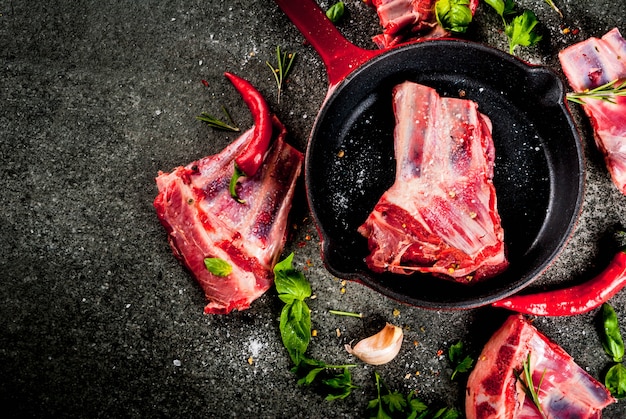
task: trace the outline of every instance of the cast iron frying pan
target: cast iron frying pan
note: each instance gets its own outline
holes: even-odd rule
[[[345,40],[312,0],[275,0],[316,49],[326,65],[330,85],[327,97],[318,115],[308,142],[305,164],[305,181],[310,208],[322,240],[322,258],[327,269],[335,276],[358,281],[395,300],[418,307],[437,309],[468,309],[488,304],[519,291],[536,279],[557,256],[569,237],[579,214],[582,200],[584,173],[582,151],[578,134],[564,102],[564,88],[559,78],[547,68],[529,65],[504,52],[473,42],[450,39],[422,41],[383,51],[362,50]],[[363,261],[368,252],[367,242],[357,231],[383,193],[394,181],[392,90],[394,86],[408,80],[431,86],[442,96],[461,97],[475,101],[492,122],[496,157],[494,180],[510,266],[504,274],[471,286],[455,283],[425,274],[402,275],[373,273]]]

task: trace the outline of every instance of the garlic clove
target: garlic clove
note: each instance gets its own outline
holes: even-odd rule
[[[344,345],[347,352],[355,356],[367,364],[376,365],[386,364],[396,357],[400,350],[403,339],[403,331],[400,327],[387,323],[383,329],[374,335],[360,341],[353,347],[349,344]]]

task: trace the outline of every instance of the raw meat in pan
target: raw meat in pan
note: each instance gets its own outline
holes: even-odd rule
[[[287,223],[297,178],[300,174],[303,158],[302,154],[284,141],[286,130],[274,116],[274,139],[261,168],[253,177],[240,179],[238,195],[245,203],[239,203],[230,196],[229,185],[234,169],[234,160],[241,152],[251,137],[253,129],[247,131],[218,154],[206,157],[182,167],[177,167],[170,173],[160,173],[156,180],[159,192],[154,202],[158,217],[168,233],[168,239],[174,253],[190,271],[204,291],[209,302],[204,309],[205,313],[224,314],[234,310],[243,310],[249,307],[250,303],[262,295],[273,284],[273,268],[283,248],[286,238]],[[205,266],[204,258],[217,258],[229,263],[233,271],[226,276],[213,275]]]
[[[573,45],[560,52],[559,57],[563,70],[573,90],[579,92],[594,88],[613,81],[626,79],[626,42],[616,27],[600,38],[593,37]],[[605,162],[614,183],[622,193],[626,195],[626,96],[615,97],[614,103],[597,99],[591,99],[585,98],[583,108],[590,119],[594,134],[596,145],[604,156]]]
[[[380,24],[383,29],[383,33],[377,35],[372,38],[373,42],[380,48],[390,47],[412,39],[425,38],[436,38],[448,36],[448,32],[438,23],[435,12],[436,0],[365,0],[366,3],[376,8]],[[469,0],[469,7],[473,15],[478,5],[478,0]]]
[[[404,82],[393,89],[393,104],[396,121],[394,140],[396,164],[396,176],[394,184],[385,192],[358,231],[367,238],[370,252],[366,259],[368,267],[376,272],[387,271],[402,274],[410,274],[416,271],[433,274],[464,283],[491,277],[506,269],[508,262],[505,255],[504,234],[497,209],[495,188],[492,181],[495,155],[490,119],[478,111],[476,103],[470,100],[440,97],[433,88],[411,82]]]
[[[572,357],[559,346],[542,334],[521,315],[512,315],[490,339],[479,356],[472,372],[468,378],[466,400],[466,419],[488,419],[575,418],[579,419],[600,418],[602,409],[616,401],[606,388],[575,363]],[[541,416],[538,409],[531,399],[526,396],[523,385],[515,374],[523,378],[522,368],[530,358],[529,365],[535,390],[539,384],[538,394],[539,404],[545,416]]]

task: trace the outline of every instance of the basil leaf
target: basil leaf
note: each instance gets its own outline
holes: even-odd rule
[[[336,23],[340,20],[343,15],[345,10],[344,3],[340,1],[340,2],[336,3],[329,8],[326,12],[326,15],[331,22]]]
[[[303,301],[295,299],[290,303],[286,304],[281,311],[280,323],[279,327],[283,343],[295,365],[299,365],[303,358],[310,341],[311,320],[309,307]]]
[[[602,313],[604,334],[602,344],[605,351],[615,362],[622,362],[624,355],[625,348],[623,339],[621,335],[617,316],[615,311],[611,305],[605,302],[602,306]]]
[[[472,20],[473,16],[469,6],[469,0],[438,0],[435,5],[435,12],[437,20],[441,26],[445,29],[455,33],[465,33]]]
[[[214,275],[222,277],[228,276],[232,271],[232,266],[228,262],[224,260],[219,258],[214,258],[208,257],[204,259],[204,263],[207,270]]]
[[[276,264],[274,268],[275,280],[275,286],[281,300],[287,304],[291,303],[294,299],[301,300],[301,301],[311,296],[312,292],[310,284],[307,280],[303,273],[292,268],[293,252],[282,261]]]
[[[626,397],[626,368],[621,364],[614,364],[608,371],[605,377],[605,385],[610,392],[615,398],[620,399]]]

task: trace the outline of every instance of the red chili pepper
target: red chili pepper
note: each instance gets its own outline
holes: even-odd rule
[[[258,90],[249,82],[229,72],[223,73],[231,82],[240,94],[251,112],[254,120],[254,129],[252,137],[250,141],[239,156],[234,160],[238,168],[248,177],[254,176],[263,162],[267,150],[272,136],[272,120],[270,110],[264,98]]]
[[[516,295],[503,299],[492,304],[495,307],[505,308],[517,312],[541,316],[570,316],[585,313],[599,307],[610,299],[626,285],[626,250],[622,250],[615,255],[608,266],[599,275],[584,283],[568,288],[525,295]]]

